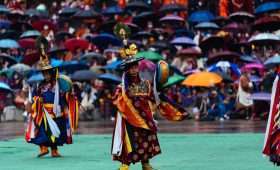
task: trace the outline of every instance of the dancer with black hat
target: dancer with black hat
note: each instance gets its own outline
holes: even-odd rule
[[[115,34],[122,38],[124,43],[124,48],[121,49],[120,53],[123,59],[121,66],[123,70],[122,82],[117,89],[114,98],[114,104],[118,107],[118,112],[116,118],[114,134],[113,133],[112,151],[113,159],[121,162],[122,164],[119,170],[128,170],[131,163],[141,162],[143,170],[151,170],[153,169],[149,162],[150,159],[161,153],[161,151],[157,135],[157,124],[153,117],[154,113],[159,112],[165,117],[170,120],[182,120],[186,115],[184,110],[169,103],[166,99],[162,100],[162,95],[158,95],[156,87],[157,83],[161,84],[167,81],[168,75],[168,65],[162,61],[158,64],[158,70],[153,85],[147,80],[141,80],[139,74],[138,65],[138,61],[142,60],[143,58],[135,56],[138,50],[135,44],[128,44],[129,28],[123,24],[117,24],[115,28]]]
[[[51,149],[51,157],[59,157],[61,156],[58,151],[58,146],[62,146],[64,144],[72,144],[72,132],[77,128],[78,118],[78,103],[76,97],[71,94],[71,81],[68,77],[58,74],[58,69],[52,67],[49,63],[49,59],[45,52],[47,48],[48,44],[47,40],[40,36],[37,40],[37,48],[39,49],[40,55],[39,68],[43,75],[44,79],[33,91],[32,98],[32,106],[29,112],[29,122],[27,128],[25,137],[27,142],[39,145],[40,149],[39,157],[46,156],[49,152],[48,147],[52,148]]]

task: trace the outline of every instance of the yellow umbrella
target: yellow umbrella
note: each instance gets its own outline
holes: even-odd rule
[[[182,83],[183,85],[190,86],[194,86],[209,87],[221,82],[222,80],[222,76],[221,78],[218,74],[210,72],[200,72],[192,74],[185,79]]]

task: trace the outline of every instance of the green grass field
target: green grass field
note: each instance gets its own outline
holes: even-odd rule
[[[268,159],[263,157],[261,153],[263,142],[263,134],[203,134],[181,135],[173,134],[160,134],[160,142],[163,153],[152,160],[152,164],[156,169],[163,170],[269,170],[278,169],[269,162]],[[62,147],[60,151],[63,156],[62,158],[52,158],[49,156],[42,158],[36,158],[38,148],[34,145],[25,143],[23,138],[0,142],[0,169],[3,170],[117,170],[119,163],[111,160],[110,150],[111,144],[111,135],[78,135],[74,137],[74,144]],[[140,170],[141,166],[138,164],[130,166],[132,170]]]

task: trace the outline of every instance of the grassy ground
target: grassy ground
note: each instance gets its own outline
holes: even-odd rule
[[[152,160],[154,168],[162,170],[268,170],[277,169],[268,160],[262,156],[261,152],[263,141],[263,134],[210,134],[178,135],[160,134],[160,142],[163,153]],[[81,135],[75,136],[74,145],[67,145],[59,150],[64,157],[55,159],[48,156],[44,158],[36,158],[38,148],[33,145],[25,143],[23,138],[0,142],[0,169],[3,170],[117,170],[119,163],[111,161],[110,151],[111,139],[110,135]],[[141,166],[137,164],[131,167],[132,170],[140,170]]]

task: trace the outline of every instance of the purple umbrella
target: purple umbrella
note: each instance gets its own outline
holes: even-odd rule
[[[173,45],[184,45],[195,46],[196,44],[195,43],[191,38],[187,37],[178,37],[176,38],[171,41],[172,46]]]
[[[271,99],[271,94],[270,93],[260,92],[258,93],[256,93],[252,94],[251,99],[255,100],[266,101],[270,101]]]

